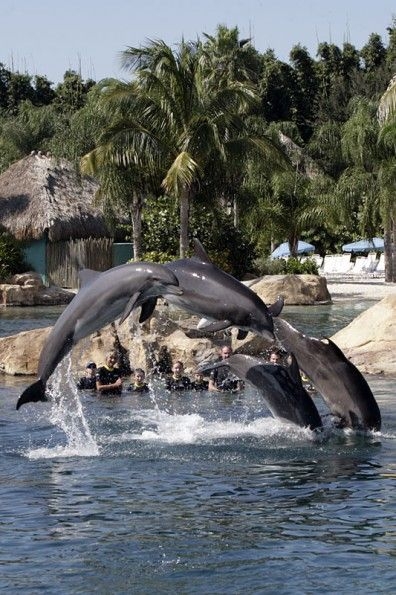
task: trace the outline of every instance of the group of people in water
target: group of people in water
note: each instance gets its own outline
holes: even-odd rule
[[[120,395],[124,389],[128,392],[141,393],[149,391],[149,385],[146,379],[145,371],[141,368],[136,368],[132,371],[129,366],[121,364],[117,353],[114,349],[106,354],[104,365],[99,367],[92,361],[86,365],[85,374],[77,381],[77,388],[84,390],[95,390],[98,394],[109,395]],[[193,379],[186,375],[183,362],[179,360],[172,363],[168,353],[164,350],[153,369],[153,374],[161,377],[164,381],[164,388],[168,391],[184,391],[188,390],[220,392],[238,392],[244,389],[244,381],[232,374],[226,366],[220,366],[211,371],[207,379],[200,370],[195,370]],[[267,362],[278,365],[282,363],[282,355],[279,349],[271,348]],[[232,355],[232,348],[226,344],[220,347],[218,362],[225,360]],[[124,388],[125,378],[131,376],[131,382]]]

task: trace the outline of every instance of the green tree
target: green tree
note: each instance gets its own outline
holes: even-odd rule
[[[364,67],[366,71],[374,71],[385,62],[386,58],[386,50],[383,43],[381,36],[375,33],[372,33],[369,38],[368,42],[364,45],[360,52],[360,55],[364,62]]]
[[[180,207],[180,256],[185,255],[188,248],[188,234],[190,205],[205,181],[205,172],[211,163],[226,163],[230,151],[245,134],[244,116],[257,98],[251,86],[238,82],[214,84],[204,75],[208,70],[207,56],[200,52],[200,43],[190,44],[182,42],[175,52],[162,41],[155,41],[142,48],[130,48],[123,53],[123,66],[135,76],[130,84],[115,83],[103,97],[120,117],[106,131],[102,138],[102,147],[96,148],[106,154],[103,143],[106,142],[107,156],[115,162],[134,166],[142,165],[147,179],[161,175],[163,190],[170,196],[178,200]],[[260,139],[253,143],[256,148],[260,145]]]
[[[396,282],[396,175],[395,166],[396,144],[396,76],[394,76],[390,82],[386,91],[383,95],[380,100],[377,114],[380,127],[380,141],[387,151],[388,158],[383,165],[380,172],[380,184],[382,197],[381,212],[384,223],[385,267],[385,279],[390,282]]]
[[[317,98],[319,83],[316,65],[314,61],[309,54],[306,48],[298,44],[291,49],[290,56],[290,61],[293,68],[294,76],[296,80],[294,94],[294,103],[296,112],[295,119],[302,135],[305,141],[311,136],[317,109]]]
[[[1,166],[3,169],[9,166],[12,161],[22,158],[34,150],[48,151],[49,146],[49,142],[55,130],[56,122],[56,114],[52,106],[34,107],[30,101],[24,101],[19,106],[19,110],[17,114],[4,119],[1,125],[0,147],[2,148],[2,157]]]
[[[55,92],[56,96],[54,100],[55,105],[60,111],[67,112],[74,112],[82,108],[85,104],[88,92],[96,83],[90,79],[83,81],[82,76],[73,70],[69,70],[64,73],[63,81],[56,86]]]
[[[385,279],[392,282],[396,281],[395,228],[396,213],[395,204],[396,175],[395,168],[396,130],[394,121],[390,121],[380,129],[376,114],[375,105],[361,99],[355,102],[351,118],[345,123],[342,141],[343,152],[348,166],[338,181],[335,204],[340,218],[356,217],[356,230],[369,237],[384,233],[385,251]]]

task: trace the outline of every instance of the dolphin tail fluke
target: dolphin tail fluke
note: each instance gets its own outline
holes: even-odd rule
[[[25,390],[21,395],[18,400],[16,407],[17,411],[24,403],[43,401],[47,401],[45,394],[45,383],[40,379],[32,384],[27,388]]]

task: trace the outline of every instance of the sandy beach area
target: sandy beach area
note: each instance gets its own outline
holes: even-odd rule
[[[383,280],[377,279],[353,281],[344,281],[327,279],[327,286],[333,301],[349,299],[357,300],[361,299],[376,300],[380,300],[389,295],[396,293],[396,284],[387,283]]]

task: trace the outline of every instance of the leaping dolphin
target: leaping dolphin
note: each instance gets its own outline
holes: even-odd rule
[[[361,373],[346,357],[339,347],[329,339],[322,340],[304,335],[283,319],[277,319],[275,323],[276,336],[286,350],[293,352],[297,360],[298,365],[309,378],[323,397],[332,414],[340,418],[341,424],[347,427],[358,429],[379,431],[381,427],[381,414],[377,403],[367,382]]]
[[[194,257],[172,261],[163,265],[176,276],[183,294],[167,296],[166,299],[169,303],[207,320],[200,327],[213,332],[236,326],[239,330],[238,338],[243,338],[249,330],[270,340],[273,340],[273,317],[279,314],[283,306],[283,300],[279,299],[276,303],[268,307],[256,293],[232,276],[224,272],[212,263],[199,240],[194,239]],[[153,311],[157,298],[153,298],[150,305]]]
[[[81,288],[57,320],[41,351],[38,367],[38,380],[27,388],[19,397],[16,408],[28,402],[46,401],[45,390],[47,381],[57,366],[77,342],[120,317],[121,324],[135,308],[141,306],[139,322],[144,322],[152,313],[151,306],[146,310],[146,300],[162,295],[167,297],[181,293],[176,276],[162,265],[145,262],[136,262],[115,267],[101,273],[84,268],[80,273]]]
[[[259,390],[272,414],[276,418],[290,422],[301,427],[308,427],[313,430],[322,427],[321,417],[312,399],[303,387],[295,357],[291,355],[292,362],[288,368],[284,366],[266,363],[256,357],[240,354],[234,354],[228,358],[219,362],[209,363],[198,367],[204,373],[212,369],[223,366],[229,367],[235,375],[246,380]]]

